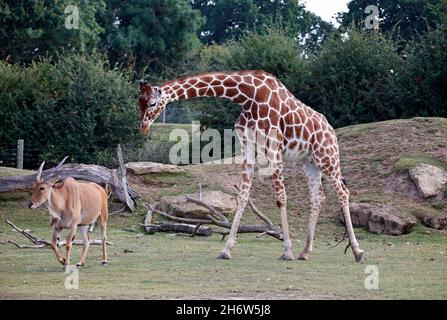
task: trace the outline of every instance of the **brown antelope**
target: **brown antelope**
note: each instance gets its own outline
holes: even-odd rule
[[[102,264],[107,266],[106,239],[106,231],[108,219],[108,198],[106,190],[97,184],[92,182],[80,182],[70,177],[60,182],[58,177],[47,180],[42,180],[42,172],[45,162],[43,162],[40,166],[34,183],[32,187],[32,197],[27,207],[33,209],[37,208],[46,202],[52,219],[52,232],[51,247],[55,253],[58,261],[66,267],[70,265],[70,258],[72,243],[78,227],[83,237],[83,247],[80,260],[76,267],[82,267],[86,257],[90,242],[88,233],[89,225],[95,223],[98,217],[99,224],[102,235]],[[57,244],[60,232],[65,228],[69,229],[66,244],[66,258],[59,252]],[[64,158],[59,164],[56,169],[60,168],[65,160]]]

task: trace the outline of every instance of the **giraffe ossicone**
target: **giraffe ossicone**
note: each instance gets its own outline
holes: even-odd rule
[[[351,247],[356,261],[361,261],[364,252],[360,249],[354,233],[349,210],[349,191],[343,181],[340,166],[339,148],[335,131],[330,125],[325,117],[300,101],[274,76],[261,70],[243,71],[206,73],[178,78],[167,82],[158,87],[152,86],[146,82],[140,82],[140,91],[139,102],[141,121],[141,133],[146,135],[152,123],[156,120],[168,103],[175,101],[201,97],[220,97],[228,99],[242,106],[242,112],[234,125],[241,145],[242,165],[241,182],[238,205],[230,233],[224,249],[217,258],[227,259],[231,258],[231,251],[234,246],[237,232],[243,212],[247,203],[254,171],[254,153],[249,151],[250,132],[260,133],[266,137],[256,142],[264,153],[269,163],[273,166],[272,177],[274,182],[276,203],[279,207],[284,240],[284,253],[280,259],[285,260],[293,260],[292,247],[289,231],[286,206],[287,202],[283,173],[283,160],[301,161],[308,182],[311,200],[311,209],[305,246],[298,258],[306,260],[312,250],[317,219],[325,198],[321,180],[323,175],[327,177],[336,192],[342,210]]]

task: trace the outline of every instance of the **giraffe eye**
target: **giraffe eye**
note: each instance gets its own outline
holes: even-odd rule
[[[151,107],[155,107],[157,103],[156,102],[152,102],[154,103],[151,103]]]

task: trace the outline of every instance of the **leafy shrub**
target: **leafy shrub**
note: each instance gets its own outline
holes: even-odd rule
[[[117,144],[137,140],[139,136],[138,131],[139,121],[135,103],[138,92],[130,79],[130,73],[110,68],[103,56],[95,54],[87,55],[69,54],[60,57],[56,63],[44,60],[23,68],[3,62],[0,63],[0,111],[2,115],[0,122],[0,142],[14,145],[17,139],[25,139],[25,150],[33,149],[32,159],[25,159],[25,166],[35,165],[36,158],[56,162],[66,155],[70,156],[73,161],[86,162],[97,162],[100,158],[100,152],[109,148],[115,148]]]
[[[447,28],[446,27],[435,30],[432,30],[426,34],[411,41],[404,52],[402,53],[405,57],[399,79],[398,88],[400,89],[395,93],[399,100],[400,107],[398,116],[402,117],[423,116],[434,116],[447,117],[447,65],[443,62],[447,61]]]
[[[370,33],[351,31],[344,40],[334,38],[327,40],[319,54],[312,58],[309,67],[308,77],[306,81],[308,83],[305,100],[311,106],[325,114],[333,125],[338,127],[353,124],[378,121],[395,118],[396,114],[396,102],[394,97],[396,78],[396,74],[401,64],[401,60],[392,41],[378,33]]]

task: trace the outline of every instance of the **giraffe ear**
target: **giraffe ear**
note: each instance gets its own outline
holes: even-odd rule
[[[150,85],[146,80],[143,79],[139,81],[140,89],[142,91],[147,88],[149,89],[149,93],[150,92],[152,91],[152,87]]]

